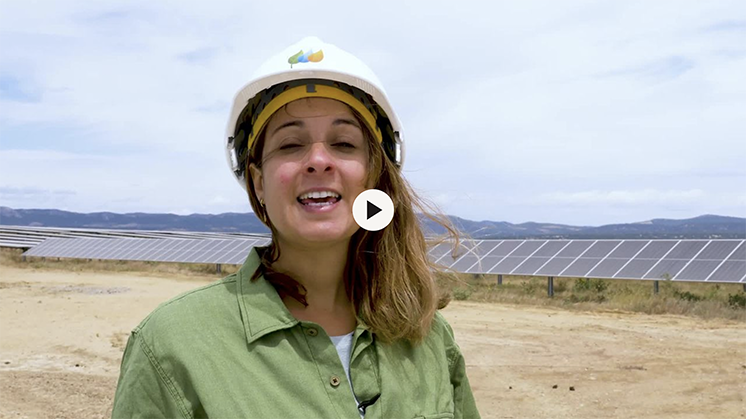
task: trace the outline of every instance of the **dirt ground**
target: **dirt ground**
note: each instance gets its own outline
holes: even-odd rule
[[[706,321],[691,318],[620,313],[584,313],[518,306],[454,302],[443,312],[453,327],[468,364],[468,374],[483,418],[746,418],[746,324],[720,320]],[[70,273],[0,267],[0,418],[109,418],[122,352],[129,331],[159,303],[208,281],[107,273]]]

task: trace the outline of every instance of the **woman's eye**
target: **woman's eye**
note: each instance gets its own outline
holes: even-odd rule
[[[280,150],[287,150],[289,149],[301,147],[301,145],[299,144],[285,144],[279,147]]]
[[[333,144],[335,147],[346,148],[355,148],[357,147],[353,144],[349,142],[338,142]]]

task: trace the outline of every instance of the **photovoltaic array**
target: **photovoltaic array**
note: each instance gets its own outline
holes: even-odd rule
[[[110,229],[70,228],[27,226],[0,225],[0,247],[31,248],[50,238],[151,238],[155,239],[160,238],[165,239],[172,238],[195,239],[254,239],[270,236],[266,234],[229,232],[206,232],[172,231],[136,230]]]
[[[266,246],[271,240],[267,238],[248,239],[112,239],[90,238],[62,239],[55,238],[47,240],[24,253],[23,256],[43,257],[77,258],[111,260],[166,262],[226,264],[242,264],[251,249],[256,246]]]
[[[746,283],[746,243],[742,240],[479,240],[462,243],[454,252],[452,244],[447,242],[433,245],[428,253],[432,261],[459,272],[472,273],[559,277],[574,277],[690,281],[703,282]],[[194,263],[241,264],[253,246],[264,246],[270,244],[270,237],[244,239],[142,239],[126,238],[110,239],[86,238],[48,239],[26,252],[25,256]]]
[[[537,276],[660,280],[665,279],[681,281],[716,282],[744,282],[746,278],[746,245],[743,240],[485,240],[466,243],[454,253],[450,243],[441,243],[431,248],[429,253],[431,260],[458,272]]]

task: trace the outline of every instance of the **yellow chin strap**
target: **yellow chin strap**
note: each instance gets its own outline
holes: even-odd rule
[[[252,126],[252,132],[249,134],[247,146],[250,151],[258,135],[262,130],[272,115],[287,104],[296,100],[304,98],[315,97],[333,99],[345,103],[357,112],[364,120],[366,124],[380,144],[383,141],[382,134],[373,115],[362,103],[349,93],[333,87],[316,84],[308,84],[291,88],[283,92],[269,102],[265,108],[261,111],[256,120]]]

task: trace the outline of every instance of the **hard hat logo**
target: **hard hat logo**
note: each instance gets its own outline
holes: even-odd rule
[[[318,62],[322,61],[324,57],[323,50],[315,52],[311,49],[306,52],[302,50],[292,56],[288,58],[288,62],[291,66],[295,64],[301,63],[314,62]]]

